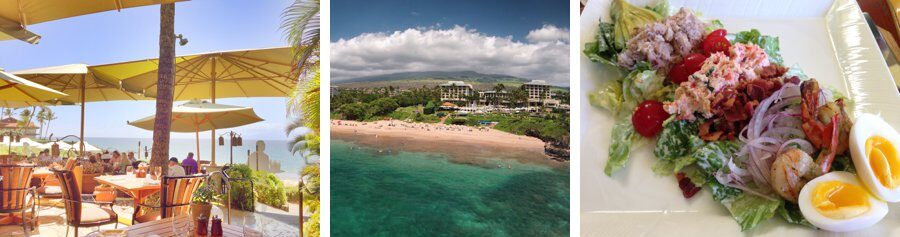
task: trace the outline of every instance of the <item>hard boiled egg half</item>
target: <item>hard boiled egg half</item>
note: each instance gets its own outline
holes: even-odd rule
[[[878,116],[870,114],[863,114],[858,117],[851,130],[849,140],[849,147],[854,165],[861,181],[876,197],[888,202],[900,202],[900,157],[898,157],[897,147],[900,143],[900,136],[894,128]]]
[[[822,229],[835,232],[844,232],[862,229],[873,225],[885,217],[888,212],[887,203],[875,197],[860,183],[855,175],[849,172],[837,171],[817,177],[806,184],[801,190],[798,200],[801,213],[811,224]]]

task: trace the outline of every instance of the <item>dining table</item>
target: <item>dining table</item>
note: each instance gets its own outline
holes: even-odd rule
[[[129,195],[134,198],[134,206],[136,207],[140,203],[148,196],[160,190],[160,180],[153,180],[145,178],[139,178],[130,172],[129,174],[119,175],[106,175],[98,176],[94,178],[98,183],[108,185]]]
[[[196,230],[192,228],[188,233],[184,232],[177,232],[179,227],[185,226],[192,221],[191,217],[188,215],[162,219],[143,223],[131,226],[120,228],[119,229],[127,231],[127,237],[140,237],[153,236],[155,235],[161,237],[184,236],[201,236],[194,234]],[[227,224],[223,222],[222,225],[223,233],[223,237],[229,237],[262,236],[258,230],[248,228],[250,227]],[[100,231],[96,231],[87,235],[89,237],[100,237]],[[196,227],[196,223],[192,226]]]
[[[37,178],[41,180],[41,184],[43,184],[46,179],[54,174],[53,173],[49,168],[50,167],[38,167],[33,171],[32,176],[33,178]]]

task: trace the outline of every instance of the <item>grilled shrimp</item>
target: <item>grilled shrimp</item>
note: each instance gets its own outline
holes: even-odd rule
[[[792,148],[778,155],[771,167],[771,173],[770,182],[774,191],[787,200],[796,203],[801,189],[809,180],[815,176],[817,164],[813,160],[807,153],[798,148]]]
[[[844,109],[844,103],[840,99],[833,102],[829,102],[823,105],[819,105],[819,98],[821,91],[817,82],[814,78],[801,83],[801,116],[803,123],[801,127],[805,134],[808,141],[816,148],[822,150],[816,160],[818,165],[817,174],[821,175],[829,172],[833,160],[835,155],[844,153],[847,149],[850,129],[852,125]]]

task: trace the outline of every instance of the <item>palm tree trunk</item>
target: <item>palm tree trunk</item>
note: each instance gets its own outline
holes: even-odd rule
[[[173,101],[173,86],[175,74],[174,68],[175,46],[174,21],[175,7],[174,3],[161,4],[160,19],[159,56],[156,108],[156,112],[153,136],[153,149],[150,165],[160,167],[162,174],[167,174],[166,160],[168,159]]]

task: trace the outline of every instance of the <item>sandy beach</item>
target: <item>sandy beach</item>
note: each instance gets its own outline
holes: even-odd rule
[[[565,164],[550,160],[544,153],[544,142],[536,138],[525,136],[517,135],[489,128],[480,128],[456,125],[417,123],[404,122],[395,120],[387,121],[362,122],[342,120],[332,120],[331,125],[332,138],[352,141],[364,145],[390,149],[385,152],[405,151],[424,152],[436,152],[450,155],[454,162],[484,164],[484,158],[511,158],[527,163],[539,163],[558,167]]]

